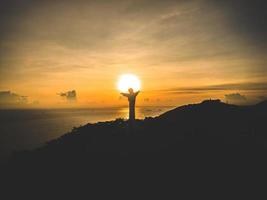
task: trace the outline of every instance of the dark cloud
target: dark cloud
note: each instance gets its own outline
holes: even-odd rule
[[[247,90],[256,91],[263,91],[267,90],[267,82],[253,83],[245,82],[247,83],[232,83],[215,85],[196,87],[180,88],[176,88],[167,90],[163,90],[163,92],[175,93],[179,93],[184,94],[184,93],[189,94],[194,94],[207,91],[212,91],[231,90],[244,90],[249,91]]]
[[[247,99],[245,95],[241,95],[240,93],[233,93],[229,94],[226,94],[225,97],[226,101],[231,101],[229,102],[234,101],[246,101]]]
[[[67,100],[72,102],[77,100],[77,95],[75,90],[70,90],[72,91],[63,92],[59,93],[59,97],[60,96],[66,99]]]
[[[81,12],[83,18],[89,21],[92,19],[96,25],[90,29],[90,37],[94,36],[91,41],[87,41],[86,45],[95,45],[94,40],[101,37],[104,42],[109,42],[109,38],[116,30],[117,26],[121,21],[112,19],[121,18],[120,15],[130,21],[134,19],[146,18],[151,20],[163,14],[165,16],[161,23],[173,28],[173,24],[179,25],[177,19],[182,18],[182,20],[191,21],[190,15],[183,15],[184,11],[188,12],[187,7],[195,12],[202,11],[209,9],[224,13],[229,22],[232,23],[232,28],[241,35],[259,41],[266,41],[267,25],[266,19],[267,17],[267,2],[264,0],[233,0],[229,1],[215,0],[192,1],[178,0],[130,0],[125,3],[121,1],[71,1],[67,0],[58,2],[37,0],[27,0],[23,1],[17,0],[1,0],[0,13],[1,32],[3,37],[16,33],[15,31],[18,27],[25,28],[23,25],[28,26],[28,22],[23,21],[28,17],[32,15],[35,11],[40,12],[40,16],[48,11],[53,15],[56,10],[55,20],[45,19],[41,19],[41,23],[50,24],[49,27],[54,31],[50,34],[53,38],[55,35],[59,43],[64,43],[68,42],[70,46],[82,45],[85,41],[78,39],[82,36],[74,33],[80,28],[74,24],[70,28],[66,27],[62,30],[66,32],[63,38],[61,34],[57,36],[60,27],[56,26],[56,22],[63,22],[66,16],[71,23],[73,18],[75,20],[77,16],[77,11]],[[99,26],[99,20],[103,23],[102,19],[105,19],[114,29]],[[39,18],[31,18],[29,22],[33,24],[38,25]],[[175,14],[171,13],[176,8],[181,8],[182,12]],[[47,39],[47,34],[44,33],[37,36]],[[159,37],[166,37],[162,29]],[[172,34],[173,31],[166,30],[166,34]],[[210,11],[201,13],[205,16],[208,15]],[[82,21],[82,24],[87,26],[86,21]],[[167,35],[168,40],[173,35]]]
[[[258,99],[262,101],[267,100],[267,96],[258,96]]]
[[[13,93],[10,91],[0,91],[0,107],[1,105],[8,106],[13,106],[27,104],[28,102],[28,98],[25,96],[20,95],[15,93]]]
[[[255,41],[261,45],[265,45],[266,48],[267,36],[266,38],[267,30],[267,1],[265,0],[232,0],[230,1],[214,0],[207,1],[216,8],[223,10],[225,14],[228,18],[229,23],[232,23],[232,28],[242,36],[244,36],[249,39]],[[265,44],[261,43],[265,40]]]

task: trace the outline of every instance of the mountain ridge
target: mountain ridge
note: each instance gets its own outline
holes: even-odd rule
[[[206,100],[198,104],[192,104],[181,106],[166,112],[159,116],[153,118],[149,117],[142,120],[136,120],[135,127],[130,127],[127,120],[117,119],[113,121],[101,122],[90,124],[75,128],[70,132],[54,140],[47,142],[47,144],[35,151],[47,149],[56,149],[63,152],[71,152],[81,148],[81,146],[89,152],[130,151],[152,151],[156,149],[159,150],[163,147],[173,143],[173,141],[179,142],[188,140],[188,138],[201,137],[224,137],[223,142],[230,143],[238,143],[239,139],[245,136],[249,137],[254,136],[257,138],[266,138],[265,117],[267,117],[267,100],[258,104],[249,106],[237,106],[224,103],[219,100]],[[146,143],[152,147],[144,148]],[[126,142],[129,146],[122,145]],[[140,149],[137,149],[138,145],[140,145]],[[135,147],[133,143],[138,144]]]
[[[198,104],[183,106],[167,112],[155,118],[149,117],[142,120],[137,120],[133,127],[129,126],[128,121],[117,119],[112,121],[89,124],[75,128],[70,132],[54,140],[50,141],[45,145],[32,151],[24,151],[14,154],[3,170],[2,180],[7,180],[13,188],[27,188],[42,185],[56,188],[61,187],[70,191],[77,185],[91,191],[98,187],[103,191],[139,186],[153,189],[155,185],[163,187],[167,185],[172,186],[174,181],[183,184],[187,181],[213,179],[215,174],[218,182],[224,181],[229,182],[229,177],[234,177],[239,172],[241,177],[254,176],[256,171],[261,175],[267,168],[265,160],[267,153],[267,129],[266,125],[267,113],[266,102],[251,106],[237,106],[209,100]]]

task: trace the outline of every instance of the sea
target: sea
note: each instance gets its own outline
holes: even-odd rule
[[[122,118],[127,119],[128,115],[128,108],[96,108],[76,109],[13,109],[9,110],[5,109],[0,110],[0,162],[10,156],[15,152],[23,150],[28,150],[43,146],[47,142],[57,138],[71,131],[75,127],[86,125],[88,123],[93,123],[114,120],[117,118]],[[173,108],[174,107],[136,107],[136,118],[143,119],[146,117],[155,117]]]

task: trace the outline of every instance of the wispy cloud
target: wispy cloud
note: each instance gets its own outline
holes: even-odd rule
[[[256,91],[260,91],[267,90],[267,82],[253,83],[246,82],[244,83],[230,83],[224,84],[212,85],[197,87],[185,87],[168,89],[164,90],[159,90],[163,92],[180,93],[198,93],[208,91],[214,91],[233,90],[237,90]]]

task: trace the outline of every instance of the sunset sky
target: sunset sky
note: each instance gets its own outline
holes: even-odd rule
[[[257,102],[267,98],[267,2],[258,0],[254,1],[242,0],[225,1],[219,0],[151,0],[147,1],[131,0],[116,1],[112,0],[79,1],[7,0],[0,1],[0,107],[36,107],[45,108],[68,107],[103,107],[128,105],[126,99],[121,97],[116,85],[120,75],[130,73],[137,75],[140,79],[142,85],[137,105],[141,106],[170,105],[175,106],[197,102],[209,98],[219,98],[230,103],[245,104]]]

